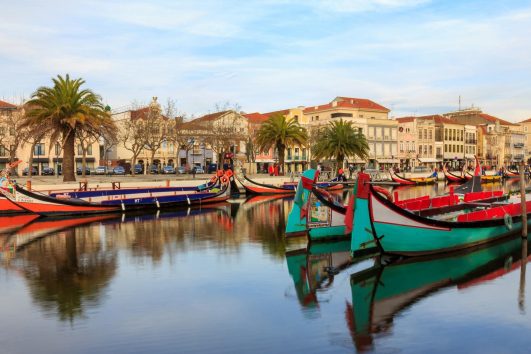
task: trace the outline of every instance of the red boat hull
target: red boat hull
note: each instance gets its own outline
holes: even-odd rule
[[[22,213],[26,212],[25,211],[25,210],[21,208],[4,197],[0,195],[0,214]]]

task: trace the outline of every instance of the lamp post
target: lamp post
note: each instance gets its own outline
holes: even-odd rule
[[[59,166],[58,164],[59,160],[58,162],[59,156],[58,158],[59,152],[59,151],[57,143],[56,144],[55,148],[56,158],[55,164],[56,170],[56,178],[59,178]]]
[[[207,173],[206,168],[207,170],[206,165],[206,160],[205,149],[206,145],[204,141],[202,142],[203,154],[203,168],[205,172],[206,173]]]

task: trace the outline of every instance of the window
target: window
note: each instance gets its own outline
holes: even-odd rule
[[[428,131],[428,137],[431,141],[432,140],[433,132],[431,129]]]
[[[422,145],[419,145],[418,150],[420,155],[421,153],[422,155]]]
[[[444,152],[448,152],[448,145],[445,144],[444,147]]]
[[[433,146],[431,145],[429,145],[429,155],[431,156],[433,153]]]
[[[420,139],[422,139],[422,130],[419,130],[418,137]]]
[[[444,130],[444,140],[448,140],[448,130],[446,127]]]
[[[401,152],[405,151],[403,149],[403,145],[404,145],[402,141],[400,144],[400,152]]]
[[[14,127],[10,127],[10,131],[9,129],[10,133],[9,132],[10,136],[14,136],[15,134],[15,129]]]
[[[0,156],[7,156],[7,151],[3,145],[0,145]]]
[[[352,118],[353,116],[353,114],[351,113],[332,113],[331,116],[331,118],[338,118],[345,117]]]
[[[58,143],[56,143],[55,146],[55,155],[57,156],[61,154],[61,145]]]
[[[44,147],[45,147],[43,143],[37,143],[34,148],[34,155],[37,156],[41,156],[45,155],[45,151]]]
[[[81,144],[78,144],[77,147],[77,154],[79,155],[83,155],[83,149]],[[87,150],[87,155],[92,155],[92,145],[88,145]]]
[[[423,132],[423,138],[426,139],[427,139],[427,129],[424,129]]]

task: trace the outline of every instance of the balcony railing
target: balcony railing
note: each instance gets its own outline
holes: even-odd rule
[[[477,140],[472,139],[468,139],[464,142],[467,144],[477,144]]]
[[[436,158],[439,159],[443,159],[443,154],[436,154]]]
[[[514,148],[522,148],[524,147],[524,143],[515,143],[513,144]]]

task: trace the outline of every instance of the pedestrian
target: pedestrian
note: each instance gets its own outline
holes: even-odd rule
[[[273,176],[274,174],[274,169],[273,165],[269,165],[268,170],[270,176]]]
[[[277,164],[275,164],[274,170],[274,174],[275,176],[279,176],[279,165]]]
[[[192,167],[192,171],[193,179],[195,179],[196,173],[196,167],[194,167],[196,166]]]

